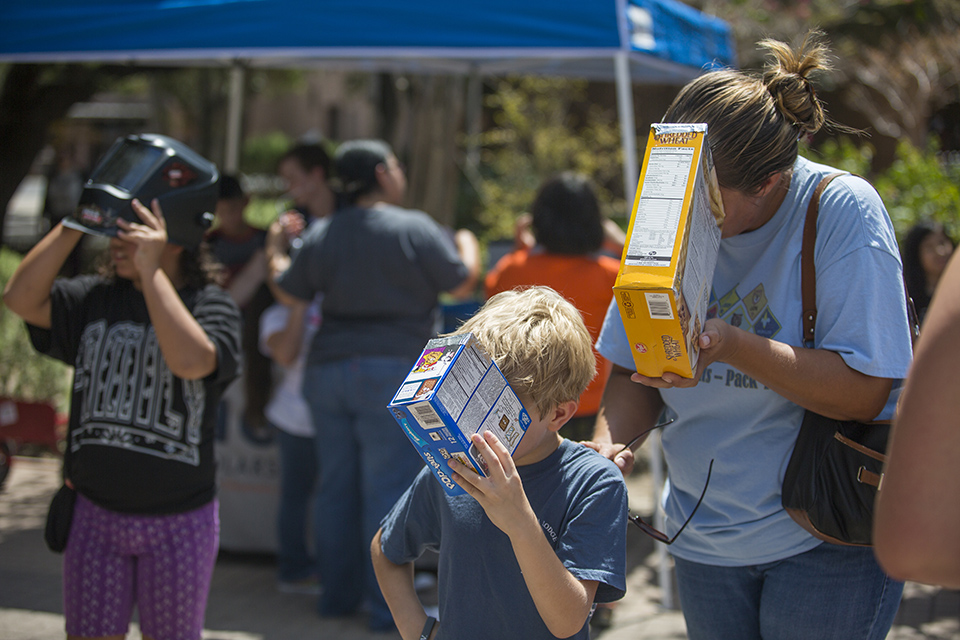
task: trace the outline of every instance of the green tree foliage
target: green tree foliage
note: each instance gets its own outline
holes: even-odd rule
[[[890,169],[877,178],[876,186],[887,207],[898,233],[902,237],[911,226],[922,219],[934,219],[943,223],[954,237],[960,229],[960,165],[944,163],[938,154],[936,145],[932,140],[925,151],[921,151],[905,140],[898,145],[897,157]]]
[[[244,142],[240,162],[240,168],[243,173],[250,174],[267,174],[272,175],[276,170],[276,166],[281,156],[293,146],[294,142],[292,138],[281,131],[274,132],[254,137],[247,138]]]
[[[872,145],[866,142],[860,145],[855,144],[848,136],[828,139],[816,149],[805,148],[801,145],[800,154],[812,160],[826,164],[838,169],[863,176],[868,176],[874,154],[874,149]]]
[[[620,134],[615,113],[587,103],[587,82],[553,78],[531,77],[506,79],[498,82],[486,99],[486,107],[492,115],[492,124],[480,136],[481,153],[480,174],[474,184],[479,200],[475,217],[482,239],[489,240],[513,237],[516,216],[528,211],[539,185],[554,174],[569,170],[583,173],[593,181],[602,205],[608,215],[623,212]]]
[[[900,239],[918,221],[926,219],[938,220],[944,224],[954,237],[960,230],[960,164],[945,161],[939,152],[935,141],[931,140],[926,150],[919,150],[907,141],[903,139],[898,145],[896,158],[890,168],[870,178],[884,202]],[[848,138],[827,140],[818,150],[805,154],[810,158],[853,173],[868,176],[874,149],[869,144],[857,145]]]
[[[0,305],[0,396],[34,401],[49,400],[60,410],[66,410],[69,393],[69,375],[72,369],[60,362],[36,352],[30,343],[24,322],[3,305]],[[0,249],[0,290],[4,287],[21,260],[21,255],[5,247]]]
[[[162,130],[170,132],[180,130],[185,142],[192,145],[198,152],[217,163],[222,163],[227,133],[227,113],[230,99],[231,71],[227,66],[180,68],[160,73],[149,73],[148,78],[153,87],[152,93],[157,106],[158,124]],[[244,96],[249,97],[259,94],[271,96],[302,92],[306,87],[302,70],[248,69],[245,75]]]
[[[763,52],[755,45],[762,37],[769,37],[794,43],[813,26],[826,33],[833,56],[834,71],[817,77],[818,88],[830,109],[843,114],[840,122],[870,131],[875,137],[874,168],[883,169],[890,167],[898,141],[907,138],[917,147],[923,147],[931,132],[930,121],[935,114],[949,112],[958,102],[960,83],[960,49],[957,45],[957,34],[960,27],[960,3],[955,0],[687,0],[689,4],[728,21],[733,29],[740,67],[747,69],[760,69],[764,61]],[[949,120],[939,132],[947,149],[956,136],[959,124]]]

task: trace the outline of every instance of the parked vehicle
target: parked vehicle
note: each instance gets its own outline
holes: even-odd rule
[[[13,463],[13,455],[25,448],[35,447],[58,455],[62,455],[66,430],[67,416],[57,412],[53,405],[47,402],[36,402],[0,397],[0,487],[2,487]]]

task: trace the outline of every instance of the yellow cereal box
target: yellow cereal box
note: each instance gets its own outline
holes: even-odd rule
[[[698,341],[705,320],[724,216],[723,207],[712,159],[707,142],[707,125],[659,123],[651,127],[624,251],[614,293],[632,350],[637,371],[644,376],[659,377],[665,372],[672,372],[688,378],[693,377],[699,356]]]

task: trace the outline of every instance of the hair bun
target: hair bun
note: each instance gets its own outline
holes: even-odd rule
[[[815,133],[823,126],[825,119],[824,110],[816,94],[815,88],[807,78],[795,73],[781,73],[766,82],[766,86],[776,103],[779,110],[784,117],[795,126],[810,133]]]
[[[783,42],[767,39],[759,43],[760,47],[766,49],[775,59],[768,64],[763,76],[763,81],[782,115],[795,126],[809,133],[816,133],[826,122],[825,111],[809,78],[813,72],[829,70],[828,49],[822,40],[823,34],[814,30],[807,34],[798,50],[794,50]]]

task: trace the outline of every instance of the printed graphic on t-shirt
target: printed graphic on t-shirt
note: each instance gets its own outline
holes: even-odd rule
[[[779,333],[782,326],[770,308],[764,285],[760,283],[744,296],[740,296],[736,287],[725,293],[722,297],[718,297],[715,291],[711,291],[707,313],[707,318],[719,318],[731,325],[765,338],[771,339]],[[700,384],[722,385],[739,389],[768,389],[754,379],[730,367],[718,367],[708,366],[701,375]]]
[[[737,294],[736,287],[717,300],[718,306],[717,316],[722,318],[727,315],[730,309],[740,301],[740,296]],[[716,299],[716,292],[712,290],[711,297]]]
[[[769,339],[776,335],[782,329],[781,325],[767,306],[761,313],[753,328],[755,334]]]
[[[201,425],[205,403],[205,391],[202,381],[177,379],[164,362],[153,328],[135,322],[121,322],[109,326],[104,319],[87,325],[82,334],[76,362],[74,394],[82,394],[80,425],[73,431],[71,446],[75,449],[82,445],[94,444],[132,450],[197,466],[200,460]]]
[[[751,320],[755,320],[761,311],[767,307],[767,299],[764,290],[763,284],[758,284],[744,299],[744,306]]]
[[[735,287],[718,298],[716,291],[711,292],[707,318],[719,318],[731,325],[769,339],[778,334],[782,326],[770,307],[763,283],[759,283],[742,298]]]

